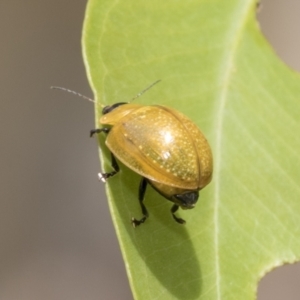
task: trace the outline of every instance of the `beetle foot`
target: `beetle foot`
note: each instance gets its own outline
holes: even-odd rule
[[[116,171],[112,171],[114,172],[106,173],[98,173],[98,179],[105,183],[107,180],[109,178],[113,176],[118,172]]]
[[[100,129],[94,129],[90,130],[90,137],[93,137],[96,133],[100,133],[101,132]]]
[[[180,224],[185,224],[186,222],[186,221],[182,219],[177,217],[173,214],[172,215],[173,217],[176,222]]]
[[[186,222],[186,221],[176,216],[175,213],[179,208],[180,207],[176,204],[174,204],[171,209],[171,212],[172,216],[177,223],[181,224],[185,224]]]
[[[107,176],[104,176],[107,174],[103,173],[98,173],[98,179],[102,181],[104,184],[106,182]]]
[[[133,227],[135,228],[145,222],[147,218],[145,215],[142,219],[138,220],[133,217],[132,216],[131,222]]]
[[[98,134],[102,132],[105,132],[106,134],[108,133],[110,129],[109,128],[105,128],[106,127],[102,128],[98,128],[90,130],[90,137],[92,137],[96,134]]]

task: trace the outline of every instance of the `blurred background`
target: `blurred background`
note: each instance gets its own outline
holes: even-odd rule
[[[93,105],[69,94],[50,90],[51,84],[70,88],[93,98],[89,88],[82,59],[80,40],[86,1],[57,0],[47,1],[16,1],[0,0],[0,34],[1,38],[0,57],[1,98],[0,107],[1,122],[0,173],[0,300],[51,300],[56,299],[89,300],[132,299],[132,297],[108,208],[103,186],[97,179],[99,164],[96,140],[89,139],[89,130],[94,127]],[[300,70],[300,0],[263,0],[259,15],[262,30],[284,61],[295,69]],[[258,292],[258,300],[300,299],[300,264],[280,268],[267,275],[261,282]]]

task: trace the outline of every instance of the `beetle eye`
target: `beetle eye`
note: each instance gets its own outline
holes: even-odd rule
[[[174,199],[175,198],[177,203],[183,208],[189,209],[194,207],[199,197],[199,195],[198,191],[190,191],[182,194],[178,194],[174,195]]]
[[[116,103],[112,105],[106,106],[103,108],[102,113],[103,115],[108,113],[115,109],[116,108],[121,105],[128,104],[127,102],[118,102],[120,103]]]

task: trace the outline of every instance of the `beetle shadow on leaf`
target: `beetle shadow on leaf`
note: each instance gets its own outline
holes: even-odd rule
[[[138,219],[142,216],[140,206],[138,199],[138,188],[141,177],[120,164],[121,171],[117,179],[114,183],[118,184],[120,190],[115,195],[116,199],[115,203],[124,227],[130,239],[129,243],[135,246],[145,264],[147,269],[153,274],[165,289],[177,299],[198,299],[201,291],[201,270],[193,244],[186,228],[188,226],[193,226],[192,221],[188,222],[185,226],[175,222],[170,212],[173,203],[167,200],[160,195],[148,184],[144,202],[149,212],[149,217],[143,225],[133,228],[130,223],[130,218],[134,217]],[[188,214],[188,210],[183,214],[180,208],[176,214],[184,218]],[[132,270],[133,280],[139,280],[141,270],[137,270],[139,276],[134,276],[134,270]],[[158,295],[164,291],[157,291]]]

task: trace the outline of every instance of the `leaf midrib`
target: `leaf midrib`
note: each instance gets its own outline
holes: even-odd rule
[[[241,2],[241,5],[236,8],[235,13],[231,19],[236,20],[232,22],[232,27],[229,28],[227,36],[225,36],[225,41],[227,38],[227,47],[224,52],[223,59],[219,60],[222,62],[220,69],[220,75],[218,81],[218,86],[221,86],[220,91],[216,96],[215,131],[216,135],[215,144],[214,173],[215,174],[214,178],[215,184],[214,194],[215,196],[213,216],[215,225],[213,233],[214,237],[213,238],[215,262],[215,271],[216,275],[215,279],[216,295],[217,300],[221,299],[221,279],[220,268],[219,245],[219,234],[220,236],[219,223],[220,193],[220,185],[221,179],[220,175],[221,169],[222,143],[224,116],[225,106],[228,94],[230,84],[233,73],[236,54],[238,50],[244,29],[249,15],[252,11],[250,6],[253,5],[253,1],[249,0],[248,2]],[[238,18],[241,22],[237,22]]]

